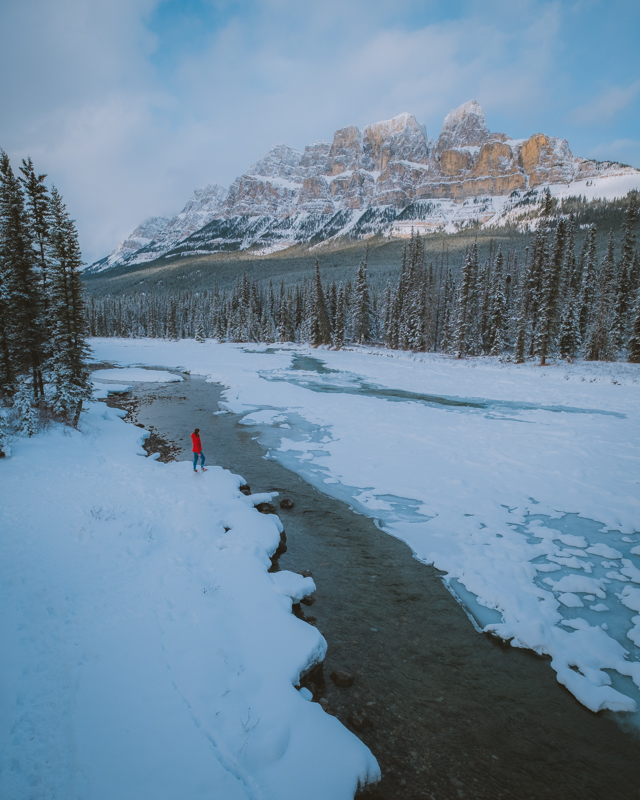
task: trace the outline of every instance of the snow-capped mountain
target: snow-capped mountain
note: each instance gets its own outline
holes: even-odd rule
[[[124,262],[129,257],[159,238],[171,220],[164,217],[150,217],[142,223],[108,256],[95,263],[89,268],[95,271],[101,271]]]
[[[359,129],[352,124],[335,132],[332,143],[319,141],[307,146],[303,153],[280,143],[274,147],[234,181],[227,191],[215,184],[197,190],[180,214],[169,221],[154,217],[145,222],[109,256],[88,268],[92,273],[123,264],[137,264],[163,257],[255,248],[257,253],[272,252],[299,243],[317,244],[339,236],[404,235],[411,226],[426,232],[441,229],[453,230],[472,221],[495,225],[512,212],[526,194],[532,200],[542,187],[551,186],[553,193],[602,195],[593,192],[594,185],[606,192],[617,191],[610,179],[633,188],[640,187],[640,170],[611,162],[598,162],[573,156],[566,140],[537,133],[527,139],[514,140],[504,133],[491,133],[479,103],[470,100],[448,114],[437,141],[428,138],[426,130],[409,112]]]

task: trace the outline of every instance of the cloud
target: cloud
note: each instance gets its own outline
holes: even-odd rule
[[[640,92],[640,79],[625,88],[614,86],[606,88],[596,97],[587,103],[574,109],[568,116],[571,121],[582,125],[605,124],[609,122],[613,116],[627,107]]]

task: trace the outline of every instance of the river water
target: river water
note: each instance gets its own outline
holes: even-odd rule
[[[370,747],[380,764],[384,779],[369,796],[394,800],[465,798],[492,800],[499,798],[576,798],[597,800],[640,797],[635,765],[640,750],[634,734],[624,732],[609,713],[592,714],[559,685],[545,658],[506,646],[475,631],[463,609],[443,584],[440,572],[415,560],[408,546],[378,529],[372,519],[354,512],[346,502],[322,493],[274,459],[266,458],[257,431],[239,423],[236,414],[215,414],[223,387],[185,374],[182,384],[137,384],[132,392],[111,397],[110,403],[130,410],[127,419],[152,431],[152,450],[161,450],[166,458],[191,458],[190,431],[199,426],[208,462],[219,464],[242,476],[254,492],[276,491],[295,502],[293,510],[279,512],[286,530],[288,549],[279,559],[279,567],[295,571],[310,570],[317,585],[314,605],[301,607],[307,621],[317,626],[329,643],[323,677],[315,675],[316,700],[322,696],[330,710]],[[335,668],[352,672],[356,680],[350,689],[337,688],[328,677]],[[448,400],[424,397],[422,402]]]

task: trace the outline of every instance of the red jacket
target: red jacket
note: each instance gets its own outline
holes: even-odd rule
[[[193,445],[193,452],[198,454],[202,452],[202,446],[200,436],[192,432],[191,437]]]

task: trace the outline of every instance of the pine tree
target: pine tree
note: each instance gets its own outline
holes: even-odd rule
[[[474,244],[466,254],[457,295],[457,312],[454,336],[454,349],[457,357],[462,358],[466,356],[471,345],[470,336],[473,320],[475,288],[478,268],[477,251],[477,244]]]
[[[549,188],[547,187],[543,193],[542,204],[542,208],[541,212],[542,216],[546,218],[550,218],[553,214],[555,208],[556,202],[552,196]]]
[[[529,258],[529,248],[524,249],[526,254],[524,269],[520,283],[517,305],[518,307],[518,313],[514,320],[515,328],[515,344],[514,353],[516,363],[523,363],[525,360],[529,327],[529,312],[530,290],[532,282],[532,277],[531,262]]]
[[[628,195],[628,203],[623,226],[621,251],[620,260],[620,272],[625,268],[631,277],[633,274],[634,260],[636,253],[635,249],[636,239],[635,228],[638,217],[640,193],[636,190],[631,190]]]
[[[367,282],[368,247],[365,255],[365,259],[361,261],[356,274],[356,280],[354,301],[352,313],[352,318],[353,338],[360,344],[368,343],[371,339],[371,305],[369,289]]]
[[[2,271],[0,308],[4,321],[2,325],[3,347],[8,353],[8,360],[3,365],[3,383],[11,390],[16,375],[30,373],[32,377],[32,389],[36,402],[42,394],[43,383],[41,374],[45,334],[42,316],[42,299],[36,271],[36,260],[20,184],[13,172],[7,155],[0,151],[0,267]]]
[[[493,280],[493,287],[489,319],[489,341],[490,355],[497,356],[501,355],[505,347],[507,319],[507,306],[504,287],[504,277],[503,272],[504,258],[500,249],[495,261]]]
[[[172,341],[177,341],[179,337],[178,338],[177,319],[177,314],[175,301],[170,301],[169,315],[167,329],[167,337]]]
[[[628,351],[627,360],[632,363],[640,363],[640,292],[639,290],[636,303],[634,319],[631,336],[628,343]]]
[[[202,318],[199,318],[197,325],[195,338],[197,342],[201,343],[205,343],[205,337],[204,326]]]
[[[623,348],[628,337],[629,316],[632,306],[635,289],[633,285],[633,276],[635,252],[635,225],[638,214],[638,192],[629,192],[629,200],[624,223],[620,259],[618,266],[618,276],[612,310],[610,335],[612,352],[616,354]]]
[[[47,188],[44,183],[46,174],[36,174],[33,163],[30,157],[25,160],[23,159],[20,169],[23,175],[20,180],[24,188],[25,201],[27,217],[31,231],[31,237],[36,254],[37,267],[40,273],[45,322],[47,321],[49,287],[48,282],[49,267],[47,253],[47,246],[49,235],[49,196]]]
[[[336,315],[332,341],[333,345],[336,349],[341,349],[344,345],[345,339],[346,317],[345,296],[344,289],[341,284],[337,292],[337,296]]]
[[[548,260],[543,271],[539,323],[536,331],[535,354],[540,357],[540,366],[544,365],[553,343],[557,325],[558,300],[562,283],[562,269],[564,262],[564,251],[566,236],[566,224],[564,220],[560,219],[557,226],[551,259]]]
[[[34,392],[29,382],[26,378],[22,378],[18,383],[16,392],[13,399],[13,411],[17,430],[21,433],[30,437],[34,435],[37,431],[37,414],[34,404],[33,396]]]
[[[331,344],[331,330],[320,274],[318,258],[315,262],[315,275],[309,308],[310,342],[313,346],[326,345]]]
[[[563,309],[558,343],[561,357],[573,359],[579,351],[581,343],[579,320],[579,302],[577,298],[575,289],[570,288]]]
[[[86,340],[87,328],[80,276],[82,261],[75,224],[70,218],[58,192],[54,187],[51,192],[49,253],[51,266],[50,273],[50,338],[52,355],[49,361],[53,373],[55,390],[54,406],[59,413],[69,416],[73,412],[75,425],[79,417],[83,399],[91,397],[91,387],[86,362],[90,351]]]
[[[593,303],[596,292],[596,227],[591,225],[585,240],[581,257],[581,267],[582,279],[580,291],[579,328],[580,336],[583,341],[586,339],[589,326]]]
[[[610,324],[611,308],[613,303],[612,290],[615,263],[614,254],[614,240],[612,229],[609,234],[606,254],[602,265],[599,292],[599,296],[593,300],[597,303],[597,309],[585,341],[584,353],[586,360],[607,360],[611,357],[610,346]]]
[[[9,431],[9,427],[6,419],[4,415],[0,412],[0,458],[10,457],[11,453]]]

